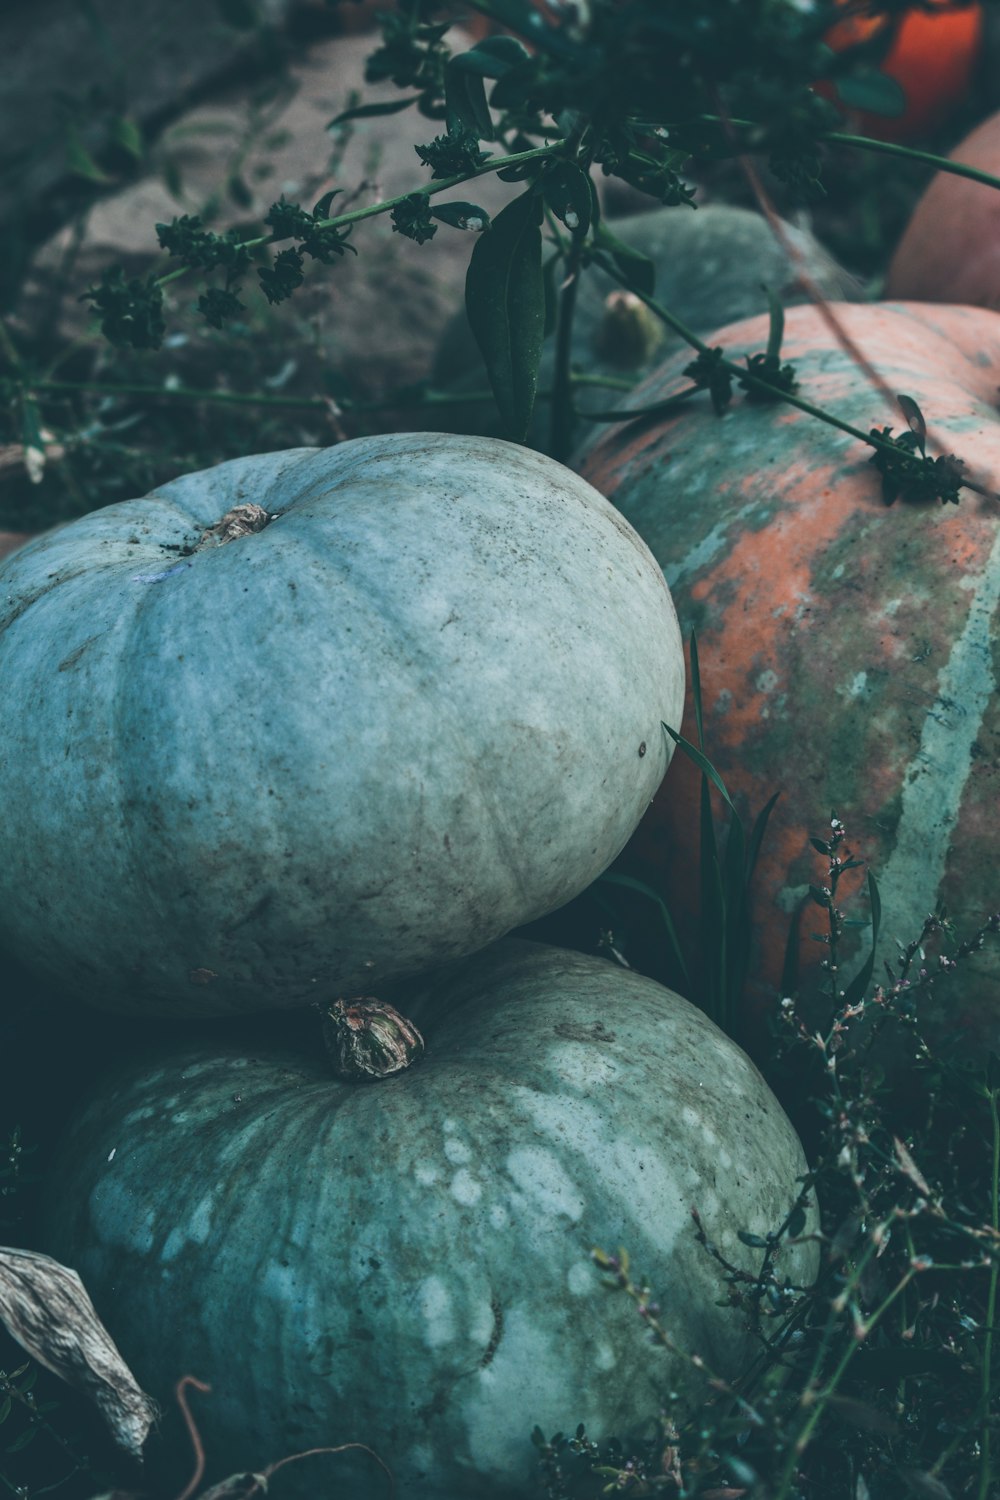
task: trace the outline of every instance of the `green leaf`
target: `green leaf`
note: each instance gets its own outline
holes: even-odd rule
[[[18,1436],[11,1444],[7,1445],[5,1451],[9,1454],[13,1454],[25,1448],[36,1436],[38,1429],[34,1427],[29,1427]]]
[[[547,339],[554,335],[557,325],[558,303],[558,293],[556,285],[556,273],[562,262],[561,254],[555,253],[546,260],[543,267],[543,282],[545,302],[544,327],[544,338]]]
[[[806,1224],[806,1213],[804,1208],[800,1203],[792,1211],[788,1220],[786,1229],[789,1236],[796,1237],[802,1233]]]
[[[101,185],[106,184],[112,180],[99,166],[84,143],[76,126],[72,124],[67,127],[66,138],[66,156],[68,169],[74,175]]]
[[[781,794],[780,790],[772,795],[756,818],[751,833],[748,850],[746,876],[748,883],[756,867],[760,849],[770,816]]]
[[[542,198],[531,189],[506,205],[494,220],[490,231],[477,240],[470,259],[465,290],[467,317],[481,353],[507,434],[513,441],[523,441],[527,434],[533,408],[544,332],[545,300],[542,270]]]
[[[511,36],[497,36],[485,39],[467,52],[459,54],[450,60],[449,66],[461,71],[466,71],[484,78],[498,79],[504,76],[511,68],[527,60],[530,55],[522,44]]]
[[[745,1245],[752,1248],[768,1248],[768,1241],[760,1236],[744,1230],[737,1230],[737,1238]]]
[[[486,96],[484,80],[481,75],[456,67],[458,59],[452,58],[445,69],[445,97],[447,130],[449,135],[457,135],[464,131],[473,133],[481,140],[494,140],[496,134]]]
[[[491,224],[490,216],[483,208],[473,203],[458,201],[450,202],[431,206],[430,212],[433,217],[454,227],[478,233],[489,229]]]
[[[870,870],[868,876],[868,892],[870,904],[872,933],[871,950],[862,968],[846,988],[844,996],[844,1006],[848,1007],[856,1004],[863,999],[873,974],[875,964],[881,917],[881,901],[876,880]]]
[[[559,161],[542,176],[541,184],[546,202],[554,214],[575,233],[586,234],[590,227],[593,200],[589,175],[573,162]]]
[[[650,296],[654,294],[656,272],[654,263],[650,258],[635,250],[610,232],[602,220],[597,227],[596,245],[598,249],[607,251],[618,270],[628,283],[629,289]]]
[[[239,208],[249,209],[253,204],[254,200],[252,191],[240,174],[234,173],[228,178],[226,186],[228,196]]]
[[[722,779],[704,753],[668,725],[662,724],[665,731],[684,753],[699,767],[721,794],[727,805],[736,814],[736,810]]]
[[[838,79],[836,87],[839,100],[849,108],[889,117],[900,117],[906,109],[906,96],[898,81],[876,70],[867,70],[851,76]]]
[[[351,120],[392,115],[400,112],[418,102],[420,95],[414,95],[406,98],[383,103],[374,103],[359,105],[346,109],[326,123],[325,129],[329,130]]]
[[[126,116],[119,116],[113,122],[111,128],[111,139],[122,149],[136,160],[140,160],[144,153],[144,143],[142,133],[135,121]]]
[[[10,1414],[12,1407],[12,1397],[8,1395],[0,1406],[0,1424],[7,1420]]]

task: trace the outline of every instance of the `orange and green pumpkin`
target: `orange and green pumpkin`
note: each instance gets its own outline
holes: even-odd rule
[[[996,500],[963,488],[958,506],[900,501],[887,508],[868,447],[788,405],[763,406],[738,399],[720,420],[705,403],[687,403],[669,420],[646,419],[606,431],[582,458],[582,473],[616,503],[652,548],[670,585],[685,635],[696,628],[701,655],[708,754],[736,796],[755,810],[780,789],[759,867],[751,982],[758,997],[777,993],[790,923],[821,870],[808,835],[825,832],[832,810],[846,823],[850,844],[880,878],[886,951],[918,935],[924,916],[943,900],[960,929],[974,929],[1000,902],[1000,698],[997,693],[997,613],[1000,606],[1000,514]],[[836,307],[837,316],[892,390],[916,399],[930,426],[988,490],[1000,489],[1000,315],[966,308],[898,305]],[[796,363],[802,396],[862,429],[906,423],[843,351],[814,308],[788,313],[783,357]],[[688,911],[697,854],[697,819],[682,783],[697,774],[681,756],[628,853],[633,865],[666,882],[679,914]],[[955,988],[934,990],[939,1032],[1000,1044],[1000,967],[987,950],[970,962]],[[766,345],[767,321],[758,318],[731,326],[710,339],[738,361]],[[644,407],[687,384],[682,355],[666,364],[627,400]],[[815,983],[824,949],[808,935],[822,929],[823,915],[814,907],[802,926],[801,961]]]

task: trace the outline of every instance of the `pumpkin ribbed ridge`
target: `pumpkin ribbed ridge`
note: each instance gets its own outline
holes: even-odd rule
[[[354,995],[472,950],[570,899],[615,857],[648,804],[669,760],[659,723],[680,713],[684,670],[675,613],[655,560],[615,510],[567,469],[499,440],[407,433],[239,461],[170,483],[145,500],[116,505],[32,543],[4,564],[0,672],[9,689],[0,736],[0,794],[6,810],[0,877],[0,935],[41,973],[106,1008],[183,1015],[305,1004],[326,993]],[[251,504],[273,517],[263,529],[220,544],[206,532],[237,505]]]
[[[689,1210],[697,1206],[720,1253],[747,1271],[760,1260],[738,1237],[775,1230],[796,1198],[806,1162],[791,1126],[750,1060],[697,1009],[650,980],[590,957],[508,940],[436,977],[405,1003],[426,1037],[426,1054],[408,1071],[364,1086],[331,1078],[317,1028],[291,1045],[225,1039],[156,1047],[98,1082],[46,1179],[45,1248],[76,1267],[137,1379],[164,1403],[163,1446],[145,1454],[157,1474],[189,1464],[189,1447],[169,1394],[180,1373],[194,1371],[213,1387],[197,1408],[212,1480],[318,1445],[366,1442],[393,1470],[398,1494],[428,1500],[522,1500],[538,1476],[531,1426],[552,1432],[583,1420],[594,1438],[648,1430],[666,1385],[689,1386],[691,1367],[664,1350],[651,1350],[627,1298],[607,1298],[589,1252],[627,1245],[637,1274],[647,1274],[675,1341],[730,1377],[757,1347],[741,1308],[728,1307],[722,1269],[698,1243]],[[285,1495],[370,1500],[385,1482],[368,1456],[351,1453],[292,1465],[281,1475]],[[816,1273],[816,1244],[782,1248],[777,1271],[799,1284]]]
[[[850,847],[869,862],[880,882],[886,954],[918,935],[925,915],[942,899],[960,930],[973,931],[1000,902],[994,859],[1000,832],[1000,701],[996,692],[1000,549],[996,499],[963,489],[960,505],[884,503],[869,452],[855,440],[789,407],[764,408],[738,400],[720,420],[705,408],[607,433],[589,448],[580,465],[585,477],[611,497],[649,543],[670,584],[685,634],[697,629],[704,684],[707,752],[742,806],[757,810],[780,789],[760,862],[752,982],[757,995],[773,997],[779,984],[788,929],[820,870],[806,835],[823,832],[832,811],[846,823]],[[967,308],[892,304],[835,308],[838,317],[890,388],[916,399],[930,427],[988,491],[1000,491],[1000,432],[995,405],[1000,373],[1000,315]],[[812,308],[789,311],[782,357],[796,363],[802,397],[861,427],[906,428],[901,414],[873,389]],[[647,873],[665,875],[680,912],[689,910],[698,847],[695,820],[687,814],[697,774],[680,756],[630,852]],[[937,1036],[974,1045],[1000,1043],[1000,966],[986,951],[964,968],[960,984],[936,988]],[[737,360],[767,344],[767,322],[757,319],[726,328],[709,339]],[[637,406],[657,401],[683,384],[680,359],[667,364],[628,399]],[[824,919],[806,904],[799,953],[815,984],[823,949],[810,938]]]

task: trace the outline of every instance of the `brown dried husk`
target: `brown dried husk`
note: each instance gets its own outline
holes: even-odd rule
[[[155,1402],[142,1391],[102,1323],[77,1272],[38,1252],[0,1247],[0,1319],[10,1334],[34,1360],[93,1400],[106,1421],[116,1442],[133,1457],[141,1458],[142,1447],[158,1412]]]

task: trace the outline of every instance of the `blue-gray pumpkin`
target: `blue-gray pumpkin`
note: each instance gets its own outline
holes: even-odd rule
[[[535,1422],[548,1434],[583,1421],[594,1438],[652,1433],[664,1389],[696,1391],[689,1363],[650,1344],[631,1301],[605,1292],[590,1250],[628,1248],[637,1274],[647,1274],[675,1344],[731,1378],[755,1350],[745,1310],[729,1305],[720,1267],[698,1243],[690,1213],[696,1207],[721,1254],[748,1271],[759,1262],[738,1236],[775,1230],[795,1201],[805,1158],[789,1121],[749,1059],[697,1009],[653,981],[599,959],[510,939],[434,978],[403,1007],[422,1028],[427,1050],[411,1067],[379,1082],[348,1084],[330,1073],[318,1033],[294,1046],[209,1039],[151,1050],[95,1084],[46,1183],[46,1250],[77,1269],[138,1381],[172,1411],[173,1383],[187,1372],[212,1384],[197,1410],[213,1479],[319,1445],[364,1442],[393,1470],[399,1495],[427,1500],[524,1500],[537,1474],[529,1436]],[[282,1495],[367,1500],[382,1493],[383,1477],[364,1453],[306,1460],[282,1471]],[[815,1244],[799,1241],[778,1252],[778,1275],[801,1284],[815,1273]],[[174,1410],[155,1463],[185,1467],[189,1450]]]
[[[0,671],[5,697],[0,733],[0,942],[62,989],[113,1010],[185,1016],[304,1005],[323,993],[378,993],[387,982],[472,951],[571,899],[616,857],[651,800],[669,760],[661,723],[680,719],[685,671],[676,616],[659,568],[638,536],[597,492],[565,468],[511,443],[438,434],[397,434],[241,459],[173,481],[143,499],[114,505],[36,540],[5,561],[0,579]]]

